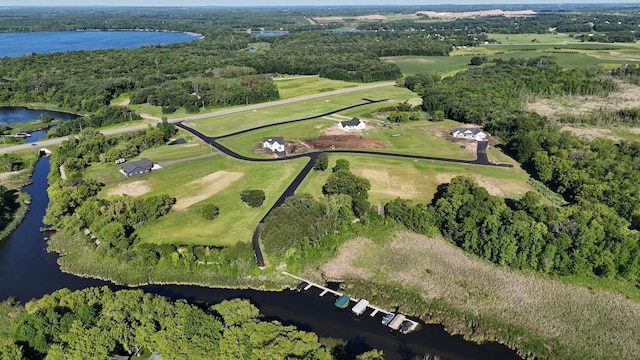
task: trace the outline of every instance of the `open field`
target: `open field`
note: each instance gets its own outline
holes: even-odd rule
[[[343,281],[348,291],[350,280],[365,282],[369,284],[392,283],[396,286],[419,294],[426,303],[433,303],[451,309],[462,317],[466,314],[479,318],[482,322],[504,329],[515,329],[534,338],[541,338],[540,350],[550,353],[550,358],[567,359],[636,359],[640,357],[640,344],[637,330],[640,325],[640,304],[615,293],[567,284],[535,274],[522,273],[494,265],[471,256],[440,237],[430,238],[406,232],[398,232],[386,241],[373,241],[362,237],[353,239],[343,245],[335,259],[323,265],[320,270],[327,279]],[[512,345],[535,344],[531,339],[515,336]],[[422,307],[421,313],[428,319],[432,314]],[[376,300],[383,303],[388,296],[381,296]],[[410,311],[401,305],[400,311]],[[366,296],[355,292],[354,296]],[[481,334],[485,329],[477,329]]]
[[[146,180],[151,190],[149,194],[167,193],[177,198],[176,210],[155,221],[150,222],[136,230],[143,242],[183,244],[196,244],[222,246],[231,245],[239,241],[249,242],[254,229],[257,223],[306,163],[307,159],[300,159],[282,162],[266,163],[253,163],[236,160],[226,156],[218,156],[209,158],[183,162],[169,166],[150,174],[122,181]],[[240,200],[240,192],[245,189],[262,189],[266,195],[265,203],[260,208],[251,208]],[[202,219],[198,204],[205,203],[217,204],[220,209],[220,217],[211,221]]]
[[[371,155],[351,154],[331,154],[330,159],[330,165],[329,170],[322,172],[313,171],[307,176],[298,189],[297,193],[307,192],[317,197],[322,196],[322,186],[326,181],[337,159],[347,159],[350,163],[350,169],[354,174],[367,178],[371,183],[371,189],[369,193],[369,199],[372,204],[383,204],[398,197],[423,202],[429,202],[433,197],[439,184],[449,182],[454,176],[463,175],[472,177],[492,194],[516,198],[533,189],[527,182],[529,176],[522,170],[518,168],[501,168],[486,166],[450,163],[422,160],[402,159]]]
[[[262,139],[266,137],[283,136],[285,141],[292,140],[300,140],[317,137],[323,134],[326,129],[332,127],[336,122],[332,120],[320,118],[296,123],[282,125],[258,130],[219,140],[219,143],[232,150],[242,155],[253,157],[273,157],[272,152],[257,154],[255,152],[256,147],[262,148]]]
[[[277,85],[281,100],[294,97],[330,91],[344,88],[355,87],[362,84],[343,81],[321,78],[318,76],[298,76],[294,77],[290,77],[274,78],[275,84]]]
[[[313,116],[356,104],[364,102],[361,98],[380,99],[390,99],[390,101],[374,104],[344,112],[341,114],[361,113],[365,111],[371,111],[372,107],[379,108],[417,97],[414,93],[404,88],[390,86],[382,88],[358,91],[350,93],[330,96],[322,98],[297,102],[275,107],[271,107],[222,116],[218,116],[185,122],[185,125],[192,127],[210,136],[218,136],[253,127],[263,125]]]

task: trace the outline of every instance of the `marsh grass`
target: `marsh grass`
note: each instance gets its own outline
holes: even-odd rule
[[[636,359],[640,357],[640,343],[638,333],[640,325],[640,304],[619,294],[602,290],[594,290],[548,278],[540,274],[518,272],[491,264],[471,256],[440,237],[430,238],[407,232],[398,232],[386,243],[373,242],[361,239],[350,240],[356,242],[367,242],[366,250],[349,254],[324,265],[323,270],[331,269],[332,279],[339,278],[340,268],[344,262],[353,269],[340,279],[355,285],[349,290],[355,296],[370,297],[380,306],[400,306],[400,310],[419,316],[428,321],[443,321],[450,331],[462,333],[478,340],[496,339],[518,349],[521,355],[537,355],[543,358],[572,359]],[[390,286],[398,290],[388,292]]]

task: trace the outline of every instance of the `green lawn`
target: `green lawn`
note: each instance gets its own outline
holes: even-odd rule
[[[383,57],[382,60],[388,62],[397,64],[405,76],[419,74],[419,73],[430,74],[438,74],[444,76],[448,76],[462,70],[468,68],[471,57],[459,56],[397,56],[393,57]]]
[[[284,99],[330,91],[362,85],[362,83],[357,83],[321,78],[318,76],[312,76],[275,78],[275,84],[277,85],[281,99]]]
[[[313,116],[356,104],[364,102],[361,98],[380,99],[389,99],[393,101],[374,104],[361,108],[357,108],[341,114],[348,116],[353,113],[361,113],[369,111],[373,108],[378,108],[417,97],[414,93],[404,88],[390,86],[388,87],[358,91],[345,94],[335,95],[278,106],[271,107],[227,115],[213,117],[185,122],[186,125],[194,128],[210,136],[218,136],[253,127],[263,125]]]
[[[305,192],[317,196],[322,196],[321,188],[326,181],[337,159],[347,159],[350,163],[352,173],[367,178],[371,183],[371,189],[369,195],[372,204],[383,204],[398,197],[426,203],[432,199],[439,184],[449,182],[451,178],[460,175],[464,175],[472,177],[482,186],[486,187],[489,192],[495,195],[502,195],[508,197],[518,197],[533,189],[527,182],[528,174],[519,168],[502,168],[487,166],[459,164],[434,161],[403,159],[372,155],[332,154],[330,158],[330,169],[324,172],[312,171],[298,188],[297,193]]]
[[[220,140],[219,143],[232,150],[242,155],[250,157],[270,157],[274,156],[270,152],[266,154],[256,154],[254,151],[256,147],[262,148],[261,142],[264,137],[281,136],[286,140],[300,140],[318,137],[324,133],[324,130],[336,124],[336,121],[321,118],[301,122],[276,126],[258,130]]]
[[[189,197],[198,191],[198,185],[193,182],[213,173],[224,170],[225,174],[239,173],[241,177],[217,192],[194,204],[181,211],[172,211],[167,215],[155,221],[149,222],[136,231],[143,242],[183,244],[197,244],[221,246],[231,245],[239,241],[249,242],[256,225],[260,219],[273,204],[307,161],[306,158],[282,162],[254,163],[241,161],[225,156],[217,156],[172,165],[155,172],[127,181],[146,180],[152,190],[150,194],[168,193],[178,198]],[[266,194],[265,203],[259,208],[251,208],[240,200],[240,192],[245,189],[262,189]],[[220,207],[220,216],[212,221],[202,219],[199,212],[201,203],[214,203]],[[200,189],[207,189],[211,184],[201,184]]]

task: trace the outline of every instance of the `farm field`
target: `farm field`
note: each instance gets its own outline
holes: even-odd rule
[[[305,179],[297,189],[297,193],[309,193],[317,197],[322,196],[322,187],[326,181],[337,159],[344,159],[350,162],[350,170],[356,175],[367,178],[371,183],[371,189],[369,193],[369,199],[372,204],[383,204],[398,197],[421,202],[429,202],[433,197],[439,184],[448,182],[454,177],[460,175],[466,175],[473,178],[491,194],[517,198],[533,189],[528,183],[528,174],[517,167],[511,168],[502,168],[487,166],[449,163],[436,161],[403,159],[372,155],[350,154],[330,154],[330,168],[324,172],[313,171]]]

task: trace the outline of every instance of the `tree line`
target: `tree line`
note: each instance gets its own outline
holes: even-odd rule
[[[331,350],[322,345],[314,333],[302,331],[293,326],[286,326],[276,321],[261,321],[259,310],[247,300],[235,299],[213,304],[192,305],[183,300],[172,301],[159,295],[146,294],[139,290],[122,290],[114,292],[105,287],[73,291],[62,289],[23,305],[7,302],[1,306],[9,309],[2,314],[2,321],[8,324],[0,329],[0,358],[7,360],[34,359],[106,359],[114,355],[133,356],[158,352],[163,359],[319,359],[332,360]],[[361,354],[357,359],[382,359],[382,357],[369,357],[378,351]]]
[[[428,218],[424,211],[435,211],[437,221],[427,222],[422,228],[431,230],[434,225],[468,251],[501,264],[562,274],[592,275],[623,278],[636,285],[640,272],[640,208],[639,201],[640,187],[631,180],[640,176],[640,146],[638,142],[581,139],[560,130],[558,126],[542,116],[522,110],[522,101],[532,94],[550,95],[571,93],[604,95],[615,89],[615,84],[607,73],[593,70],[561,71],[549,57],[525,60],[498,61],[494,66],[471,69],[440,81],[424,76],[407,84],[423,84],[423,108],[427,111],[442,110],[452,119],[464,122],[475,122],[500,139],[505,150],[523,165],[533,177],[561,195],[569,204],[558,208],[537,204],[533,195],[525,196],[524,203],[493,198],[467,181],[456,181],[439,191],[433,204],[433,210],[414,209],[408,219]],[[411,228],[418,228],[420,221],[403,220]]]

